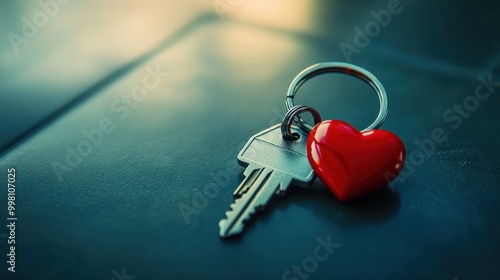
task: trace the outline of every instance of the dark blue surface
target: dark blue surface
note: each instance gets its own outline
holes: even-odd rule
[[[447,111],[471,98],[480,82],[478,76],[500,81],[497,4],[448,2],[401,1],[404,9],[351,61],[373,72],[386,87],[389,97],[389,115],[383,127],[398,134],[406,145],[409,161],[401,179],[394,184],[396,191],[385,190],[349,203],[339,203],[318,180],[310,189],[293,188],[287,196],[275,200],[238,239],[220,240],[218,222],[229,208],[234,190],[242,179],[243,168],[237,165],[236,155],[250,136],[278,121],[283,113],[285,92],[292,78],[305,67],[320,61],[347,61],[338,45],[343,42],[352,43],[356,26],[364,26],[373,19],[370,13],[387,7],[388,0],[355,5],[344,1],[318,2],[311,4],[282,5],[267,19],[264,7],[249,2],[243,4],[221,21],[211,7],[169,35],[159,34],[157,44],[117,61],[118,72],[99,70],[95,85],[88,76],[85,82],[92,91],[68,107],[50,103],[44,117],[60,110],[58,114],[3,154],[0,163],[0,173],[5,174],[8,167],[16,167],[18,210],[16,274],[7,272],[5,239],[0,239],[0,275],[5,279],[119,279],[122,272],[143,279],[281,279],[286,271],[314,257],[320,239],[340,244],[310,275],[311,279],[497,279],[500,275],[499,181],[500,133],[494,122],[500,117],[498,87],[465,118]],[[297,102],[314,106],[326,118],[341,118],[361,129],[372,121],[377,111],[377,97],[367,86],[349,77],[329,75],[312,80],[300,90]],[[99,128],[102,121],[111,123],[112,129],[73,167],[58,176],[53,163],[66,164],[68,154],[88,139],[85,134]],[[157,76],[158,86],[147,93],[143,100],[131,106],[121,101],[157,67],[169,75]],[[196,213],[185,219],[178,207],[196,207],[199,192],[217,185],[219,192],[196,209]],[[448,139],[425,152],[418,143],[430,138],[435,129],[442,130]],[[4,189],[0,194],[1,227],[6,216],[6,193]],[[37,89],[36,80],[21,79],[23,86]],[[271,21],[289,14],[294,21]],[[253,17],[244,13],[253,9],[263,13]],[[30,124],[42,119],[32,114]],[[39,105],[28,100],[16,104]],[[25,62],[29,70],[36,63]],[[11,93],[1,90],[3,99]],[[2,120],[10,117],[3,110]],[[182,13],[174,9],[167,14]]]

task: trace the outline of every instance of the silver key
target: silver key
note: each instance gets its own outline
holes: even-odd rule
[[[235,199],[230,210],[226,212],[226,218],[219,222],[220,236],[225,238],[242,232],[246,223],[258,210],[262,210],[275,194],[283,194],[292,185],[307,186],[315,179],[315,175],[307,159],[306,150],[307,135],[294,126],[291,131],[300,134],[300,139],[293,141],[284,140],[281,133],[281,124],[278,124],[251,137],[238,156],[239,164],[247,167],[244,173],[245,178],[233,194]]]

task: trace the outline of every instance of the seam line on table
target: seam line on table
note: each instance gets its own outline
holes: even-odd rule
[[[33,136],[44,128],[64,115],[70,112],[80,104],[101,91],[101,90],[135,69],[137,66],[142,64],[162,51],[176,43],[198,26],[205,22],[214,22],[217,18],[213,13],[206,13],[208,14],[203,14],[193,20],[165,39],[157,46],[118,68],[63,105],[48,115],[31,127],[0,147],[0,159],[16,147]]]

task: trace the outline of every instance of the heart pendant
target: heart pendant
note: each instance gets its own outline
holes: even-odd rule
[[[313,128],[307,140],[307,155],[312,168],[321,180],[335,195],[339,200],[344,201],[358,197],[378,190],[386,186],[399,174],[403,167],[405,159],[405,147],[399,137],[389,131],[379,130],[373,130],[365,132],[360,132],[352,126],[345,122],[336,120],[328,120],[320,123]]]

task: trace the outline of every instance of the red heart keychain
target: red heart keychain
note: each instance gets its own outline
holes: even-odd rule
[[[289,128],[293,120],[304,132],[310,132],[306,147],[309,162],[315,173],[340,201],[346,201],[370,193],[383,188],[396,178],[403,168],[406,153],[404,145],[398,136],[388,131],[378,130],[386,118],[388,105],[386,92],[379,80],[368,71],[360,67],[345,63],[320,63],[305,69],[293,80],[287,94],[287,104],[288,112],[284,119],[282,127],[282,134],[285,139],[292,140],[296,135],[292,135]],[[339,120],[331,120],[322,122],[318,112],[307,106],[294,106],[293,99],[299,87],[307,80],[318,74],[323,74],[329,72],[336,72],[356,76],[370,85],[378,93],[380,104],[379,114],[373,124],[361,132],[347,123]],[[316,124],[313,128],[298,116],[305,111],[309,111],[313,116]]]
[[[331,120],[322,122],[314,127],[307,140],[307,153],[310,164],[317,175],[321,180],[336,196],[339,200],[344,201],[367,194],[385,187],[403,168],[405,156],[405,148],[401,140],[393,133],[382,130],[374,130],[362,133],[344,121]]]

